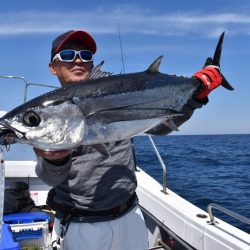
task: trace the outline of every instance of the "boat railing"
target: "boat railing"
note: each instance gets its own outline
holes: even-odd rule
[[[58,87],[47,84],[37,83],[31,82],[27,80],[27,79],[22,76],[16,76],[8,75],[10,76],[0,75],[0,78],[10,79],[14,79],[21,80],[24,82],[24,100],[22,101],[26,102],[27,100],[28,87],[31,86],[46,87],[50,88],[54,88],[54,89],[58,88]]]
[[[218,222],[216,222],[213,214],[212,209],[216,209],[224,213],[249,225],[250,225],[250,219],[222,206],[215,203],[210,203],[207,208],[210,219],[210,224],[213,225],[214,225]],[[167,183],[167,169],[164,163],[156,146],[151,136],[149,134],[148,137],[151,143],[159,161],[163,171],[163,192],[166,193],[167,193],[167,187],[166,189]]]
[[[210,224],[215,225],[218,223],[216,222],[212,212],[212,209],[216,209],[228,215],[245,223],[250,225],[250,219],[235,212],[229,209],[222,207],[222,206],[215,203],[210,203],[207,208],[210,219]]]
[[[214,225],[218,222],[216,222],[213,214],[212,209],[216,209],[224,213],[249,225],[250,225],[250,219],[222,206],[214,203],[210,203],[207,208],[210,219],[210,224],[213,225]],[[167,170],[166,166],[163,161],[157,148],[151,136],[149,134],[148,137],[156,154],[162,168],[163,172],[163,193],[167,194]]]
[[[162,183],[163,188],[162,192],[166,194],[167,192],[167,169],[158,150],[151,136],[149,134],[148,137],[154,150],[159,161],[163,171],[163,185]]]

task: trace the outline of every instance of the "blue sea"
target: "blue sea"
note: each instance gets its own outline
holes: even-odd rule
[[[207,211],[208,204],[215,203],[234,211],[250,219],[250,135],[197,135],[175,136],[170,135],[166,136],[156,136],[152,137],[158,149],[167,168],[167,187],[189,201],[202,209]],[[154,151],[147,136],[141,136],[134,139],[136,154],[137,165],[161,183],[162,183],[162,169]],[[214,209],[212,209],[215,216],[226,221],[243,230],[250,233],[250,225],[245,224]]]

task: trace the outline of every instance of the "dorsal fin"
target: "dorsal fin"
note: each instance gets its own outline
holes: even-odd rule
[[[161,56],[155,60],[149,67],[146,71],[148,73],[158,73],[159,71],[159,67],[163,58],[163,56]]]
[[[102,71],[101,68],[104,63],[104,61],[102,61],[102,62],[95,66],[87,79],[87,80],[91,79],[95,79],[105,77],[111,76],[113,74],[109,72]]]

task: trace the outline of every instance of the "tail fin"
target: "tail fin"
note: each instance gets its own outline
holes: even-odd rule
[[[224,36],[225,32],[223,32],[220,37],[216,47],[212,61],[213,61],[213,64],[220,67],[220,61],[222,49],[222,45],[224,40]]]
[[[223,32],[220,37],[215,50],[214,54],[213,59],[211,58],[207,58],[207,59],[204,66],[210,65],[214,65],[220,67],[220,61],[222,49],[223,39],[224,41],[224,36],[225,32]],[[221,73],[222,77],[222,81],[221,85],[225,88],[229,90],[235,90]]]

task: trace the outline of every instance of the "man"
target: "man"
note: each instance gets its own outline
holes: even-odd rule
[[[135,190],[137,185],[134,170],[134,163],[132,146],[130,139],[104,145],[111,157],[106,158],[90,146],[81,146],[71,151],[67,150],[50,152],[34,149],[38,157],[36,173],[44,182],[53,187],[48,196],[48,204],[56,212],[56,216],[53,236],[55,240],[53,244],[54,249],[64,249],[77,250],[82,249],[95,250],[99,249],[106,250],[144,250],[148,248],[146,227],[139,207]],[[93,55],[96,51],[96,44],[93,38],[85,31],[68,31],[55,39],[52,44],[50,68],[51,73],[57,76],[62,86],[68,86],[73,83],[86,80],[93,67]],[[208,93],[221,84],[222,79],[220,74],[216,69],[209,67],[198,72],[194,75],[201,80],[201,91],[196,95],[196,99],[191,99],[183,110],[185,116],[175,118],[175,122],[178,126],[191,117],[195,108],[199,108],[208,101],[207,97]],[[160,125],[148,132],[152,134],[165,134],[172,131],[164,125]]]

